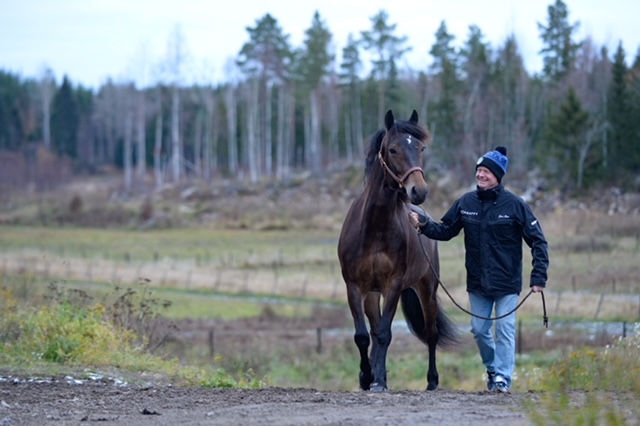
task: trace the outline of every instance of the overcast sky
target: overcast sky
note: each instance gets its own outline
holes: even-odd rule
[[[538,54],[541,45],[537,23],[547,24],[547,7],[556,0],[386,0],[90,0],[0,0],[0,69],[20,74],[24,77],[38,77],[45,67],[52,69],[58,81],[66,74],[73,83],[96,88],[109,77],[117,81],[133,79],[144,84],[152,82],[157,65],[164,58],[170,36],[177,27],[181,29],[191,60],[190,71],[194,79],[219,81],[225,80],[225,64],[236,56],[249,37],[246,28],[253,26],[268,12],[276,19],[294,47],[301,47],[305,30],[310,27],[314,11],[318,11],[332,33],[336,54],[340,55],[350,32],[357,38],[363,30],[371,30],[371,17],[383,9],[387,11],[390,24],[397,24],[396,35],[408,37],[412,51],[406,55],[406,66],[416,69],[425,69],[431,61],[429,51],[435,40],[435,32],[444,20],[449,32],[455,36],[457,47],[467,39],[469,26],[476,24],[493,47],[501,46],[511,32],[515,35],[529,71],[534,72],[541,68],[541,60]],[[598,46],[606,45],[613,52],[621,40],[631,62],[640,47],[640,33],[637,29],[637,20],[640,15],[640,0],[566,0],[570,23],[580,22],[578,40],[590,35]]]

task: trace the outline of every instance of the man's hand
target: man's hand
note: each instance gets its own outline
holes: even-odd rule
[[[409,213],[409,217],[411,225],[415,228],[419,228],[420,225],[418,213],[412,211],[410,212]]]
[[[531,287],[531,290],[535,293],[542,292],[544,291],[544,287],[539,286],[535,285]]]
[[[410,210],[409,215],[410,222],[413,227],[418,228],[426,225],[429,219],[427,215],[423,209],[419,206],[414,205],[409,203]]]

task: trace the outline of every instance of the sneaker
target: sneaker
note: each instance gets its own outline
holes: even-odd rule
[[[488,391],[493,392],[497,389],[495,380],[496,376],[496,373],[487,371],[487,387]]]
[[[503,393],[509,393],[509,386],[505,378],[501,376],[496,376],[495,379],[495,389],[500,392]]]

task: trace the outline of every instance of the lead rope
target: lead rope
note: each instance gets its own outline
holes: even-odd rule
[[[514,309],[507,313],[496,317],[484,317],[473,313],[469,311],[456,302],[456,301],[448,291],[441,280],[432,263],[423,245],[422,241],[420,241],[420,245],[431,270],[434,274],[438,283],[442,288],[453,303],[461,310],[469,315],[480,319],[493,321],[501,319],[506,317],[517,311],[520,307],[534,291],[530,290],[528,294],[522,299]],[[545,296],[543,291],[540,292],[542,298],[543,312],[543,323],[546,329],[548,327],[548,318],[546,308]]]

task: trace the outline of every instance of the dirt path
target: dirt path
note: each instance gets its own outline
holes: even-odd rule
[[[536,394],[491,394],[487,392],[463,392],[440,390],[433,392],[393,391],[382,394],[363,392],[322,392],[311,389],[294,389],[274,388],[254,390],[185,388],[166,386],[145,386],[119,385],[113,382],[94,381],[74,382],[70,379],[61,379],[41,381],[24,381],[5,376],[0,379],[0,426],[25,425],[55,425],[59,426],[88,424],[113,425],[382,425],[410,425],[431,424],[456,426],[486,424],[527,425],[533,424],[524,413],[523,403],[537,398]]]

